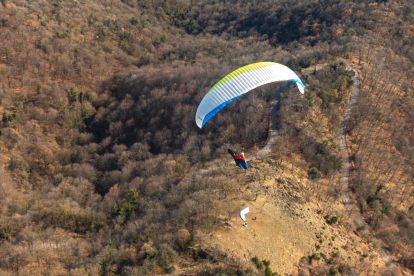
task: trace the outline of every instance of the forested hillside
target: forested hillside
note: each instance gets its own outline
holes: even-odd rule
[[[355,64],[361,78],[360,97],[348,128],[348,144],[352,163],[350,188],[361,214],[374,234],[382,241],[387,252],[404,273],[413,273],[414,269],[413,95],[414,65],[413,1],[327,0],[303,1],[243,1],[127,0],[121,1],[1,0],[0,9],[0,199],[0,275],[138,275],[179,273],[185,263],[214,259],[215,264],[207,269],[195,266],[188,275],[249,275],[268,273],[238,263],[236,257],[220,258],[210,252],[194,253],[194,246],[202,247],[206,236],[223,225],[223,218],[238,211],[231,203],[239,199],[240,189],[249,189],[253,195],[269,196],[269,192],[260,185],[260,168],[244,178],[232,169],[221,168],[203,177],[198,174],[200,170],[228,164],[227,148],[246,149],[247,154],[253,154],[265,144],[268,135],[269,103],[277,84],[263,86],[231,103],[200,130],[194,122],[195,110],[206,92],[226,74],[246,64],[263,61],[272,61],[287,65],[298,74],[306,85],[306,95],[300,96],[292,84],[282,95],[277,117],[280,135],[272,155],[266,159],[281,176],[286,173],[282,163],[304,173],[296,185],[312,187],[298,196],[318,205],[321,215],[333,215],[339,192],[339,173],[343,165],[337,139],[339,122],[349,101],[353,72],[346,69],[344,61]],[[301,70],[316,64],[328,64],[311,77]],[[342,275],[354,275],[358,269],[342,262]],[[286,186],[280,177],[279,188]]]

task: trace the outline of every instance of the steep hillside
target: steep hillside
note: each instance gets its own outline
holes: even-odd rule
[[[367,240],[356,235],[348,228],[354,224],[346,215],[346,211],[339,197],[330,201],[330,208],[332,216],[338,218],[338,222],[332,223],[316,202],[310,199],[305,190],[312,188],[312,184],[301,181],[299,175],[306,171],[291,171],[289,162],[284,163],[280,166],[271,165],[271,158],[263,161],[253,161],[252,168],[248,175],[255,175],[256,182],[248,182],[243,185],[243,180],[239,181],[241,188],[239,198],[231,202],[238,207],[249,206],[251,211],[248,215],[248,227],[244,228],[236,212],[231,215],[222,217],[223,227],[211,233],[203,240],[204,248],[218,248],[228,256],[235,256],[242,267],[250,267],[258,273],[252,259],[256,256],[260,261],[265,260],[270,261],[270,269],[282,275],[309,274],[315,274],[334,268],[345,274],[377,274],[387,269],[386,265],[381,257]],[[256,185],[262,187],[263,191],[257,197],[251,195],[251,190]],[[283,173],[283,167],[287,167]]]

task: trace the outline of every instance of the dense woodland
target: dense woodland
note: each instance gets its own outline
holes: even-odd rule
[[[253,152],[264,144],[267,138],[269,102],[277,84],[262,87],[230,104],[212,119],[203,130],[199,130],[194,121],[197,105],[208,90],[225,75],[240,66],[259,61],[274,61],[287,65],[300,74],[302,68],[324,63],[330,64],[313,75],[299,75],[308,87],[305,96],[300,96],[293,85],[283,94],[278,114],[280,137],[275,160],[282,162],[293,152],[304,156],[300,166],[305,167],[314,186],[315,196],[332,193],[331,187],[318,187],[317,178],[327,178],[336,188],[342,163],[336,137],[342,113],[348,102],[353,72],[346,69],[342,59],[360,66],[361,92],[358,107],[349,124],[350,150],[353,165],[351,186],[362,215],[397,263],[414,271],[413,195],[414,137],[413,102],[414,24],[413,1],[347,1],[333,0],[311,1],[172,1],[127,0],[121,1],[18,1],[2,0],[0,4],[0,160],[0,274],[141,275],[171,273],[180,266],[180,257],[189,247],[202,242],[203,236],[216,225],[219,216],[229,212],[228,199],[237,185],[224,176],[196,177],[195,172],[223,159],[229,146]],[[229,262],[223,263],[223,270],[209,269],[211,275],[222,273],[252,275],[257,273]]]

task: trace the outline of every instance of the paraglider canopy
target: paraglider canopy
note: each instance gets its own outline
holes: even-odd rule
[[[270,62],[259,62],[242,67],[234,71],[226,76],[213,86],[204,97],[198,107],[195,118],[196,119],[196,123],[201,129],[205,124],[211,118],[221,109],[229,103],[255,88],[268,83],[280,81],[291,81],[296,83],[299,90],[303,95],[305,89],[303,84],[297,75],[289,68],[281,64]]]
[[[240,216],[242,220],[246,222],[246,218],[245,216],[248,212],[249,214],[249,207],[248,207],[244,208],[244,209],[240,211]]]

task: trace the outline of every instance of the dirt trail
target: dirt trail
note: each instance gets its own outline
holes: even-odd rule
[[[347,64],[347,69],[355,71],[355,75],[353,78],[354,84],[352,88],[350,101],[344,115],[343,119],[340,124],[339,133],[339,143],[341,150],[343,154],[343,168],[341,174],[340,180],[340,184],[342,192],[342,199],[345,206],[350,214],[350,216],[359,228],[364,228],[362,232],[369,235],[371,233],[366,226],[359,213],[359,210],[354,202],[350,200],[349,193],[349,189],[348,185],[349,181],[349,176],[350,164],[349,160],[347,147],[346,142],[346,130],[347,124],[352,113],[357,104],[359,93],[360,81],[358,72],[349,64]],[[381,242],[373,236],[372,241],[374,245],[378,245],[376,249],[383,259],[387,265],[391,266],[395,266],[394,262],[390,258],[381,246]]]
[[[340,147],[342,152],[343,162],[343,167],[341,172],[340,183],[342,194],[341,194],[343,203],[349,213],[351,218],[359,229],[364,229],[360,231],[365,234],[370,235],[371,233],[366,226],[359,213],[359,210],[355,203],[349,198],[349,177],[350,165],[346,141],[346,127],[354,109],[356,107],[360,88],[360,80],[358,72],[353,67],[353,66],[346,62],[346,66],[347,70],[352,70],[355,74],[353,78],[354,83],[351,89],[351,95],[350,100],[339,127],[339,136],[338,138]],[[372,239],[373,244],[377,246],[376,249],[388,266],[395,266],[394,262],[390,258],[381,246],[381,242],[373,236]],[[304,72],[309,74],[313,71],[316,72],[328,64],[321,64],[304,70]]]
[[[277,126],[276,122],[277,120],[276,113],[280,98],[280,94],[286,86],[286,82],[281,82],[277,87],[271,102],[269,118],[269,135],[268,140],[266,144],[256,155],[251,158],[247,158],[248,161],[251,160],[264,157],[265,156],[271,152],[272,147],[274,144],[278,135],[277,130]]]

